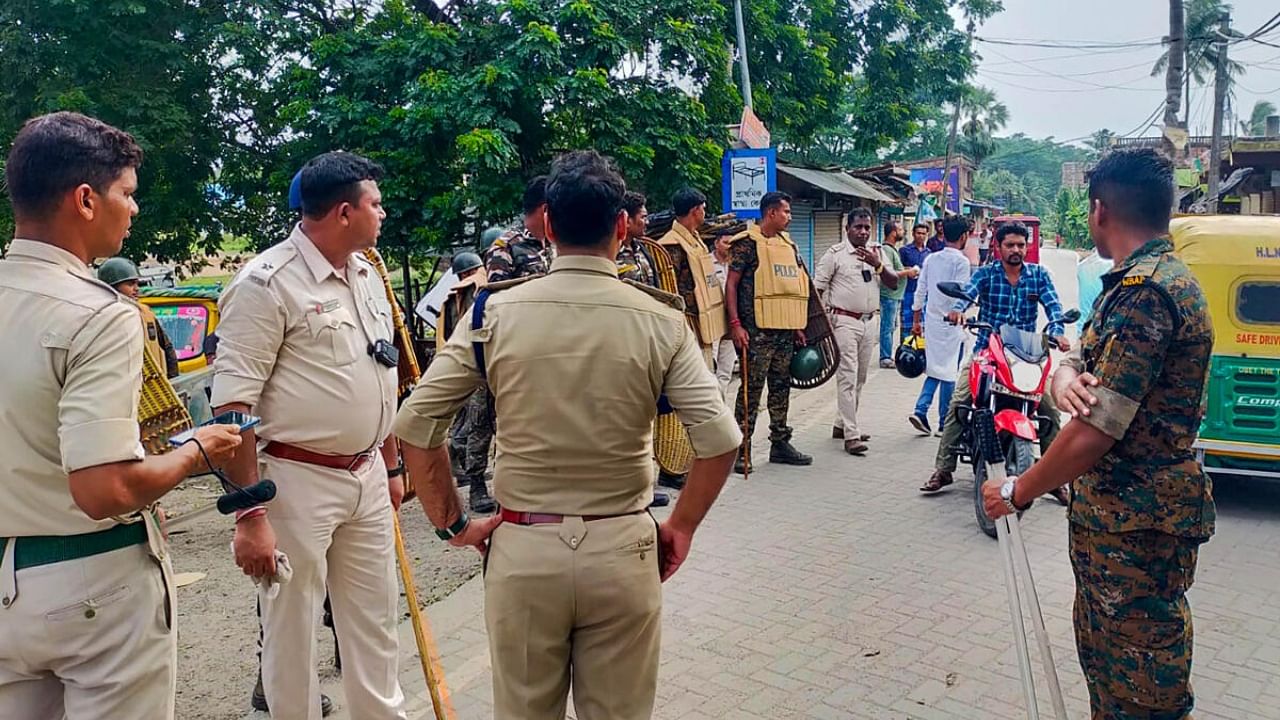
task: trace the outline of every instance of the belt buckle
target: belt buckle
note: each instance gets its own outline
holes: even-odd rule
[[[372,451],[366,451],[366,452],[355,455],[347,467],[346,470],[353,473],[357,472],[363,468],[366,462],[371,461]]]

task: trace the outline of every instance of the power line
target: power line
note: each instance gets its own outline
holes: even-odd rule
[[[1030,63],[1043,62],[1084,57],[1096,57],[1102,55],[1131,54],[1137,52],[1148,52],[1148,46],[1139,47],[1121,48],[1111,50],[1099,50],[1087,52],[1065,54],[1045,56],[1020,60],[1012,60],[989,62],[982,63],[987,66],[994,66],[1021,63]]]
[[[1073,77],[1059,73],[1034,67],[1023,63],[1018,63],[1029,69],[1057,78],[1083,85],[1091,86],[1100,89],[1128,90],[1133,91],[1152,90],[1149,88],[1137,88],[1129,86],[1108,85],[1077,79]],[[1017,61],[993,49],[992,52],[999,56],[1009,60]],[[1144,77],[1125,81],[1126,82],[1136,82],[1145,79],[1150,76],[1142,76]]]
[[[1152,65],[1154,61],[1149,60],[1120,67],[1080,73],[1071,73],[1063,75],[1063,77],[1083,77],[1104,74]],[[1045,71],[1039,70],[1034,73],[1018,73],[1006,71],[1001,71],[985,69],[986,72],[1015,77],[1041,77],[1045,75]]]

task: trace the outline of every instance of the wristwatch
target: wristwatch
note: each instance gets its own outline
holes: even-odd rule
[[[436,528],[435,532],[440,539],[447,541],[457,536],[463,532],[469,523],[469,518],[465,511],[462,511],[457,521],[447,528]]]
[[[1014,500],[1014,494],[1017,478],[1015,477],[1007,480],[1001,487],[1000,496],[1010,513],[1016,513],[1024,511],[1030,507],[1019,507]]]

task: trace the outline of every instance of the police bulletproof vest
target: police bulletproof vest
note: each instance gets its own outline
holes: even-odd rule
[[[749,237],[755,241],[758,258],[758,266],[755,273],[755,286],[754,307],[756,326],[762,329],[798,330],[806,328],[808,303],[810,289],[808,275],[799,264],[796,247],[785,232],[766,239],[757,227],[753,226],[748,231]]]
[[[703,243],[686,228],[676,223],[668,233],[660,240],[661,244],[678,246],[684,251],[694,282],[695,307],[686,308],[686,312],[694,317],[694,327],[703,345],[711,345],[723,338],[727,330],[726,312],[723,289],[714,268],[714,259]]]

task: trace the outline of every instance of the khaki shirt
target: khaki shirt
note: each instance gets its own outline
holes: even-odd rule
[[[582,256],[558,256],[548,275],[493,294],[487,301],[482,328],[473,331],[469,322],[460,324],[401,409],[395,425],[397,436],[419,447],[435,448],[443,444],[456,412],[482,382],[471,341],[481,342],[497,416],[495,495],[502,507],[520,511],[581,515],[621,513],[643,510],[650,502],[655,469],[652,457],[652,432],[658,396],[665,394],[687,429],[697,458],[715,457],[739,447],[741,434],[681,310],[617,279],[616,265],[608,259]]]
[[[880,277],[873,267],[859,259],[850,243],[846,240],[829,249],[820,260],[814,274],[814,284],[823,294],[823,299],[828,306],[859,313],[870,313],[880,310]],[[864,280],[863,273],[865,269],[871,276],[870,280]]]
[[[297,225],[288,239],[260,254],[240,271],[219,300],[220,322],[216,332],[220,340],[214,373],[212,404],[246,403],[263,419],[256,432],[260,438],[297,445],[315,452],[337,455],[357,454],[377,447],[387,435],[393,418],[397,382],[396,369],[383,367],[368,354],[368,346],[379,338],[390,342],[394,335],[390,309],[381,280],[373,266],[359,253],[351,254],[342,273],[334,269]]]
[[[48,243],[15,239],[0,264],[0,341],[7,350],[0,354],[0,526],[0,537],[82,534],[117,525],[115,520],[93,521],[79,508],[70,495],[68,473],[89,467],[144,458],[137,417],[142,371],[143,338],[137,305],[94,277],[88,267],[72,254]]]

